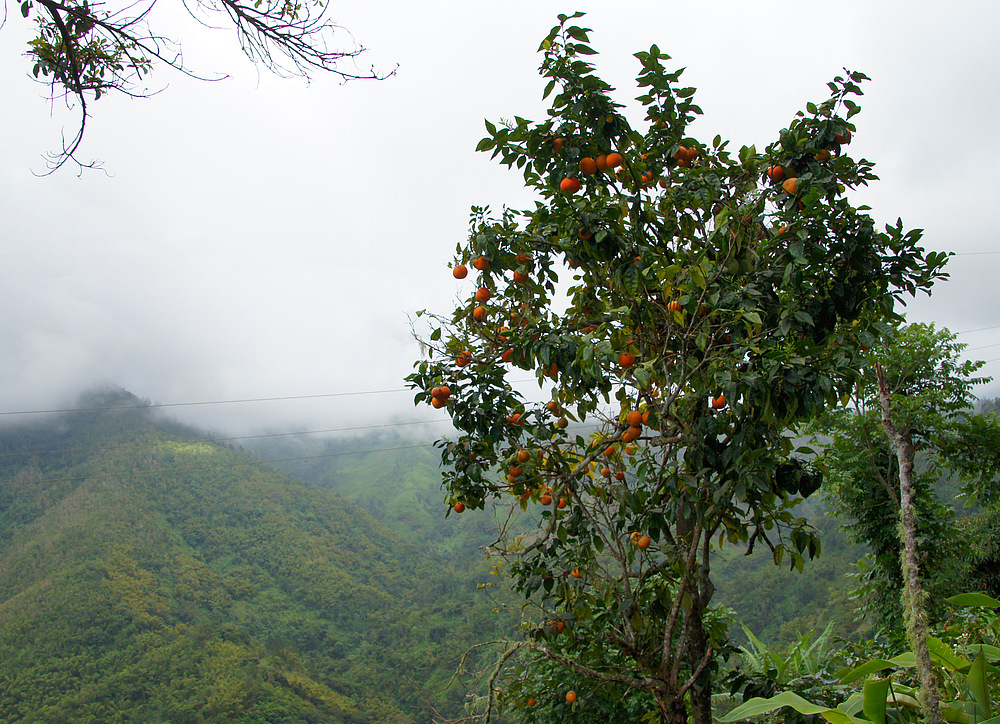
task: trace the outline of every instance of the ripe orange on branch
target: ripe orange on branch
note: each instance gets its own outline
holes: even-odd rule
[[[623,368],[627,368],[632,367],[635,363],[636,359],[634,354],[630,352],[622,352],[619,358],[619,365]]]
[[[560,183],[560,190],[567,193],[577,193],[582,187],[582,183],[578,177],[565,177]]]
[[[785,170],[782,166],[776,165],[768,167],[767,174],[768,179],[773,183],[780,183],[787,179],[787,175]]]
[[[490,265],[488,260],[482,256],[478,256],[473,262],[474,268],[480,271],[484,271],[488,269]]]
[[[594,158],[588,157],[581,158],[579,165],[579,170],[583,173],[590,175],[594,174],[598,171],[598,166]]]
[[[454,278],[459,279],[464,279],[468,274],[468,270],[466,266],[462,264],[457,264],[453,269],[453,274]]]

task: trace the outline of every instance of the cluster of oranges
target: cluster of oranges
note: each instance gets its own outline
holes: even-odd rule
[[[436,386],[431,391],[431,404],[436,410],[446,406],[447,401],[451,394],[451,389],[447,386]]]
[[[635,546],[641,550],[645,550],[648,549],[652,542],[650,536],[641,534],[638,532],[631,532],[630,539]]]
[[[765,174],[766,179],[773,184],[781,184],[782,190],[792,196],[796,195],[798,188],[798,178],[793,174],[797,173],[794,168],[777,165],[770,165]],[[834,139],[837,147],[849,144],[851,140],[851,131],[846,127],[835,133]],[[814,159],[822,164],[833,158],[830,149],[822,149],[814,154]]]
[[[616,152],[602,154],[595,157],[585,157],[580,160],[579,165],[580,172],[589,175],[593,175],[600,171],[605,172],[610,171],[622,165],[623,161],[622,156]],[[582,180],[575,176],[567,176],[560,181],[560,190],[566,193],[574,194],[580,191],[582,187]]]

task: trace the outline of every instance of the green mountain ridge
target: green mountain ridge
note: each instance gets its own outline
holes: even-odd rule
[[[446,688],[458,655],[498,624],[487,603],[475,597],[475,581],[459,581],[453,571],[336,494],[259,464],[242,454],[209,442],[186,427],[157,420],[146,409],[75,413],[53,425],[0,429],[0,709],[4,721],[101,722],[194,722],[220,720],[247,722],[425,722],[459,710],[466,693],[459,687]],[[120,395],[102,399],[105,406],[131,399]]]

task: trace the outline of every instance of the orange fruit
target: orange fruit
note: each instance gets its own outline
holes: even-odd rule
[[[489,261],[485,257],[481,256],[474,259],[473,264],[474,268],[480,271],[486,271],[489,267]]]
[[[557,508],[562,509],[566,507],[567,503],[566,499],[562,497],[561,496],[558,502],[557,507]]]
[[[487,309],[482,306],[477,306],[473,311],[473,318],[477,321],[481,322],[486,319],[487,313]]]
[[[463,513],[466,508],[465,504],[459,501],[454,504],[453,508],[456,513]]]
[[[579,569],[574,569],[571,573],[571,575],[575,578],[580,578],[581,576]]]
[[[578,237],[582,240],[589,240],[593,236],[592,232],[584,229],[580,229],[578,233]]]
[[[466,350],[459,353],[455,360],[456,366],[460,367],[464,367],[472,361],[471,351]]]
[[[560,137],[556,137],[553,141],[553,147],[555,153],[560,153],[563,147],[564,139]]]
[[[635,543],[638,548],[642,550],[646,550],[651,544],[651,537],[643,535],[637,539]]]
[[[724,396],[720,394],[718,397],[713,398],[712,403],[712,407],[716,409],[722,409],[726,404],[726,400]]]
[[[565,177],[560,183],[560,190],[571,194],[579,191],[582,187],[582,183],[578,177]]]
[[[620,481],[624,481],[626,476],[624,472],[619,470],[614,473],[616,480]]]
[[[602,154],[596,157],[595,162],[596,168],[601,171],[607,171],[609,167],[607,161],[607,154]]]
[[[576,701],[578,697],[576,692],[571,690],[566,693],[566,698],[567,702],[572,703]]]
[[[815,154],[815,159],[819,162],[825,162],[830,160],[831,156],[831,152],[827,149],[823,149]]]
[[[604,453],[606,457],[613,457],[615,453],[615,449],[613,446],[609,446],[605,449]]]
[[[686,168],[690,166],[692,158],[689,155],[692,149],[684,146],[681,146],[673,157],[678,163],[682,167]]]
[[[546,493],[541,496],[539,502],[543,505],[547,506],[547,505],[551,504],[552,500],[552,496]]]
[[[637,449],[635,445],[628,445],[626,448],[626,454],[630,455],[630,456],[635,454],[637,450]]]
[[[530,454],[527,450],[521,449],[523,450],[519,450],[516,456],[517,463],[522,463],[527,462],[530,458]]]
[[[491,293],[489,289],[485,287],[480,287],[476,292],[475,297],[477,301],[482,302],[487,302],[491,297]]]
[[[526,283],[529,279],[528,275],[520,272],[516,270],[513,274],[513,281],[518,284]]]
[[[797,177],[790,177],[785,180],[782,184],[782,188],[785,192],[790,194],[795,195],[797,191]]]
[[[553,620],[550,624],[550,629],[557,633],[562,633],[565,629],[565,622],[557,620]]]
[[[511,362],[513,351],[513,349],[509,349],[501,354],[501,360],[506,363]]]
[[[634,354],[628,351],[621,353],[619,358],[619,362],[620,366],[624,368],[628,368],[634,365],[636,360]]]
[[[601,475],[606,478],[610,478],[612,474],[610,469],[606,467],[601,469]]]
[[[606,155],[606,162],[609,169],[617,168],[622,165],[622,157],[618,152],[614,152]]]
[[[630,443],[638,439],[642,435],[641,427],[637,426],[630,426],[622,435],[622,441],[626,443]],[[625,450],[629,454],[634,454],[634,446],[630,446]]]
[[[846,145],[850,143],[851,139],[851,132],[849,128],[844,128],[843,130],[835,133],[835,141],[837,144]]]
[[[643,413],[637,410],[631,410],[626,416],[626,423],[630,426],[636,427],[640,426],[643,422]]]
[[[535,698],[530,698],[527,700],[527,704],[529,707],[534,706],[537,702]]]
[[[431,401],[432,406],[436,409],[440,409],[446,406],[447,403],[446,400],[440,398],[434,397]]]
[[[523,474],[523,469],[518,466],[511,466],[508,471],[509,475],[514,478],[518,477]]]
[[[468,271],[467,267],[462,264],[457,264],[453,269],[453,274],[454,278],[459,279],[463,279],[467,277]]]
[[[579,164],[579,169],[582,173],[594,175],[597,172],[598,168],[596,161],[590,157],[583,157]]]
[[[548,370],[544,372],[544,375],[554,379],[558,373],[558,368],[557,364],[553,363]]]
[[[767,174],[768,179],[773,183],[779,183],[783,181],[787,178],[787,175],[784,168],[776,165],[768,167]]]
[[[667,309],[672,312],[680,312],[683,308],[680,302],[676,300],[672,300],[667,304]]]
[[[557,428],[563,429],[568,426],[568,421],[566,417],[560,417],[555,424]]]

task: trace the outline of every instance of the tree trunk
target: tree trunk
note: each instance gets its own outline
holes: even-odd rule
[[[661,720],[661,724],[688,724],[688,718],[686,708],[682,698],[679,702],[676,697],[668,694],[665,698],[657,695],[656,699],[657,707]]]
[[[692,671],[694,673],[709,654],[710,644],[704,625],[703,616],[714,593],[714,587],[710,578],[710,567],[709,550],[706,544],[703,551],[702,562],[697,575],[697,588],[692,593],[692,635],[689,653]],[[692,724],[712,724],[712,667],[710,663],[700,672],[690,689]],[[710,535],[706,534],[706,543]]]
[[[928,626],[925,602],[926,595],[923,591],[919,575],[916,523],[912,480],[915,452],[910,436],[900,431],[893,422],[891,401],[892,393],[888,386],[882,367],[876,362],[875,369],[878,385],[883,427],[897,457],[900,473],[900,508],[899,533],[902,545],[901,562],[904,582],[903,605],[908,638],[916,660],[917,675],[920,686],[919,700],[924,720],[928,724],[943,724],[937,683],[931,664],[928,646]]]

